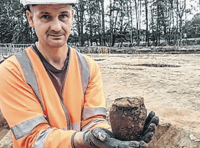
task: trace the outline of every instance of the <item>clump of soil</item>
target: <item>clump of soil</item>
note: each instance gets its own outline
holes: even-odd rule
[[[147,118],[147,111],[144,104],[144,98],[142,97],[125,97],[123,98],[119,98],[115,100],[111,107],[109,115],[112,131],[114,135],[117,139],[124,140],[139,140],[142,133],[146,118]]]

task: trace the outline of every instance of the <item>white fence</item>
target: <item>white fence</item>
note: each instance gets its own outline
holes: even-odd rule
[[[31,44],[18,44],[4,43],[0,43],[0,61],[11,55],[18,53],[23,51],[26,47],[31,46]]]
[[[24,49],[32,44],[18,44],[4,43],[0,43],[0,53],[7,54],[13,54],[23,51],[23,49]]]

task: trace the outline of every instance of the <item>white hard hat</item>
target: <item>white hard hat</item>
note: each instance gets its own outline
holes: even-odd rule
[[[20,0],[20,3],[24,5],[24,6],[28,5],[37,4],[65,4],[63,3],[68,4],[78,4],[78,0]]]

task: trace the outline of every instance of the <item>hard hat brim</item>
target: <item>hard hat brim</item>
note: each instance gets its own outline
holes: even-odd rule
[[[20,0],[20,4],[21,2],[24,6],[28,5],[41,4],[78,4],[78,0]]]

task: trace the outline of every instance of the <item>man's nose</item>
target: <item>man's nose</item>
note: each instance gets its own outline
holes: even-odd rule
[[[51,26],[51,30],[53,30],[57,32],[61,30],[62,26],[61,28],[61,23],[59,19],[55,18],[52,22]]]

